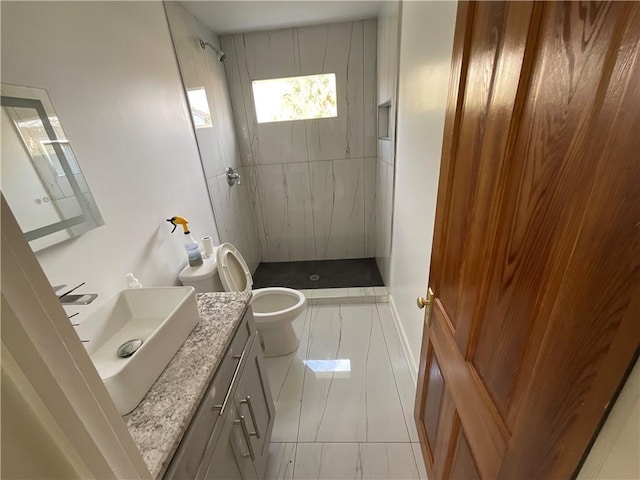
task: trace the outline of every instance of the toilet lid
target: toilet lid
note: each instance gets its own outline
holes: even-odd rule
[[[217,251],[217,260],[219,277],[226,292],[241,292],[247,290],[251,290],[253,282],[250,271],[243,258],[236,248],[232,244],[226,243],[222,243]]]

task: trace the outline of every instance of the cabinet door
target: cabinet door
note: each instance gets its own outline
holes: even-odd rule
[[[245,422],[252,447],[255,469],[260,479],[264,475],[275,414],[275,410],[270,388],[268,383],[263,355],[260,343],[256,337],[249,352],[235,398],[236,404],[241,420]]]
[[[218,439],[210,461],[206,469],[204,478],[207,480],[226,480],[255,479],[257,478],[248,444],[243,432],[239,413],[233,404],[225,416],[223,428]]]

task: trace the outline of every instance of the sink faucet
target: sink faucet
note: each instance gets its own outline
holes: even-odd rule
[[[92,294],[79,294],[69,295],[74,291],[84,285],[87,282],[82,282],[82,283],[73,288],[58,296],[58,298],[63,305],[87,305],[94,301],[98,296],[98,294],[90,293]]]

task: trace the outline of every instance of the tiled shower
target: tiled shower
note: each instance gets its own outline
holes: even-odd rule
[[[373,257],[374,253],[376,129],[375,120],[376,84],[376,20],[362,21],[244,34],[221,36],[221,45],[227,56],[225,65],[242,160],[249,175],[252,205],[257,227],[263,262]],[[320,73],[336,73],[338,117],[288,122],[257,123],[251,84],[251,80],[310,75]]]
[[[382,277],[386,279],[385,251],[389,249],[391,208],[392,162],[380,162],[380,147],[393,153],[393,139],[378,140],[377,105],[391,98],[380,99],[377,43],[378,27],[375,19],[257,32],[224,35],[219,38],[179,5],[167,2],[167,12],[186,90],[205,87],[214,127],[196,131],[220,239],[235,244],[254,271],[259,262],[280,262],[367,258],[376,258]],[[257,123],[251,81],[318,74],[335,73],[338,117],[295,121]],[[201,37],[219,47],[227,54],[224,63],[217,62],[214,51],[200,49],[194,37]],[[223,171],[229,165],[242,175],[241,185],[228,186]]]

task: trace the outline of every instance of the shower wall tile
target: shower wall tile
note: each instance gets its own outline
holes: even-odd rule
[[[251,205],[250,196],[250,186],[247,181],[248,173],[246,167],[241,167],[237,169],[242,179],[242,183],[233,187],[238,189],[238,195],[235,199],[238,206],[236,210],[240,216],[236,218],[236,224],[240,219],[240,234],[244,237],[247,248],[244,252],[248,252],[246,257],[244,253],[243,254],[253,274],[261,260],[261,250],[257,233],[257,227]]]
[[[209,47],[203,50],[199,45],[198,38],[217,46],[219,42],[218,38],[200,22],[176,3],[168,2],[166,6],[174,45],[178,59],[183,83],[186,90],[200,89],[204,87],[212,120],[212,127],[196,128],[195,133],[206,177],[211,178],[222,173],[227,166],[236,167],[242,165],[233,125],[233,117],[228,92],[224,65],[218,61],[215,52]]]
[[[206,67],[206,74],[205,81],[207,97],[211,112],[215,140],[218,142],[217,149],[207,152],[212,158],[216,176],[223,173],[225,168],[229,166],[236,168],[242,166],[238,143],[235,131],[233,113],[226,80],[224,65],[217,60],[217,55],[208,48],[202,52]],[[198,21],[201,37],[206,38],[206,28]],[[209,128],[197,129],[197,132],[204,132]],[[216,39],[210,43],[217,44]]]
[[[366,20],[364,23],[364,55],[363,68],[364,80],[363,84],[364,112],[363,116],[364,124],[364,153],[365,157],[377,157],[377,101],[376,82],[369,81],[369,79],[375,79],[377,74],[377,22],[374,20]]]
[[[238,66],[238,76],[240,81],[231,87],[242,92],[244,110],[244,120],[239,119],[247,133],[246,138],[249,142],[244,147],[246,153],[243,157],[247,164],[273,164],[306,161],[307,146],[303,122],[282,122],[258,124],[256,119],[251,82],[256,80],[300,75],[300,69],[297,44],[297,33],[293,28],[269,32],[261,32],[234,36],[235,60]]]
[[[329,258],[355,258],[375,254],[375,160],[365,169],[366,157],[376,157],[376,47],[376,19],[319,26],[305,27],[222,36],[221,43],[227,57],[225,65],[242,161],[245,167],[251,208],[263,261],[309,260]],[[337,81],[338,118],[257,124],[251,82],[255,80],[314,74],[335,72]]]
[[[254,131],[255,121],[249,122],[249,112],[253,111],[253,103],[252,96],[248,91],[246,97],[243,90],[247,87],[242,83],[241,64],[238,58],[244,58],[244,44],[242,35],[229,35],[220,37],[221,47],[226,54],[225,67],[230,98],[233,109],[233,113],[241,158],[243,164],[248,165],[253,164],[253,157],[251,151],[251,146],[254,139]]]
[[[393,174],[394,170],[393,166],[379,159],[377,165],[376,190],[377,194],[376,201],[376,236],[375,255],[381,275],[385,283],[388,285],[390,270],[391,236],[393,201]]]
[[[257,166],[258,190],[263,215],[266,244],[270,261],[292,261],[316,258],[309,177],[309,163],[293,163],[287,164]]]
[[[378,139],[378,158],[389,165],[394,165],[395,157],[395,146],[394,141],[391,137],[391,139]]]
[[[307,162],[307,146],[304,122],[296,121],[286,122],[265,123],[257,125],[258,141],[254,143],[254,158],[256,158],[258,164],[276,164],[298,162]]]
[[[220,240],[232,243],[239,249],[253,272],[262,258],[257,223],[250,199],[250,182],[246,182],[250,172],[243,168],[243,162],[236,132],[241,136],[246,133],[246,129],[234,128],[234,118],[237,126],[243,124],[237,120],[244,116],[243,94],[234,87],[239,75],[237,68],[229,70],[229,65],[219,62],[214,51],[209,47],[201,49],[198,38],[217,46],[221,44],[217,36],[176,2],[165,2],[167,15],[185,89],[204,88],[211,113],[212,127],[194,129],[206,178]],[[228,186],[224,172],[225,168],[230,166],[237,170],[244,181],[240,185]],[[237,65],[233,37],[228,37],[222,45],[232,65]],[[197,232],[201,236],[213,232]]]
[[[302,70],[305,74],[318,73],[336,73],[338,113],[337,118],[311,120],[305,121],[306,127],[309,161],[364,157],[364,74],[363,69],[364,47],[363,22],[351,22],[299,29],[299,45]]]
[[[255,221],[262,261],[267,262],[273,261],[270,258],[267,245],[265,231],[265,225],[262,210],[263,210],[259,193],[259,182],[255,166],[248,166],[243,168],[246,173],[246,179],[250,204]]]
[[[364,159],[364,208],[365,222],[364,226],[365,240],[365,257],[370,258],[375,256],[376,234],[376,208],[377,186],[376,180],[377,174],[377,165],[378,161],[376,157],[373,157]]]
[[[252,273],[257,268],[261,258],[259,245],[257,241],[256,229],[253,221],[249,197],[249,187],[246,181],[246,172],[242,167],[237,170],[243,180],[240,185],[236,184],[232,186],[228,185],[225,173],[207,180],[208,186],[212,201],[216,205],[215,216],[220,238],[227,242],[234,244],[242,254]]]
[[[364,159],[345,159],[339,160],[313,162],[309,164],[310,172],[314,231],[317,255],[318,259],[362,258],[365,254],[365,220],[364,209],[365,187]]]
[[[300,74],[300,62],[295,29],[290,28],[278,30],[244,34],[245,45],[244,56],[245,68],[252,80],[286,77]]]

